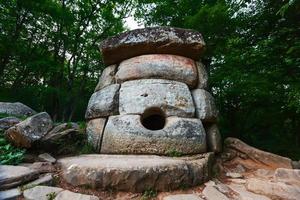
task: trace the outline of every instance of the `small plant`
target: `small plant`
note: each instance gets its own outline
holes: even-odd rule
[[[144,191],[142,196],[141,199],[142,200],[148,200],[156,197],[157,195],[157,191],[156,191],[152,189],[148,189]]]
[[[47,196],[46,194],[47,200],[54,200],[56,196],[56,193],[54,192],[50,192],[52,193],[48,193]]]
[[[15,165],[20,163],[23,159],[25,151],[24,149],[21,149],[13,146],[4,138],[3,133],[4,132],[0,131],[0,164]]]
[[[170,149],[172,150],[167,151],[167,156],[174,157],[181,157],[183,154],[175,149]]]

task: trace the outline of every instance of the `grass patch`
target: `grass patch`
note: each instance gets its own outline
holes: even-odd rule
[[[51,192],[51,193],[46,194],[47,200],[54,200],[57,195],[55,192]]]
[[[149,200],[155,198],[157,195],[157,191],[156,191],[152,189],[148,189],[144,191],[142,196],[141,199],[142,200]]]
[[[28,117],[27,116],[19,115],[15,115],[4,113],[0,113],[0,120],[2,118],[11,117],[15,117],[21,119],[19,120],[24,120]]]
[[[25,149],[21,149],[13,146],[6,140],[3,134],[3,131],[0,131],[0,164],[11,165],[15,165],[19,164],[23,160],[25,152]]]
[[[167,156],[174,157],[179,157],[183,156],[183,153],[176,150],[176,149],[172,149],[168,151],[167,150],[167,154],[166,152]]]

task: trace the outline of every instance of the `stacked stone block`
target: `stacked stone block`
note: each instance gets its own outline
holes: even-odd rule
[[[162,27],[139,29],[130,31],[108,39],[102,43],[101,50],[104,61],[108,66],[104,69],[94,92],[90,99],[86,113],[88,140],[99,153],[112,154],[147,154],[168,155],[174,151],[183,155],[198,154],[209,152],[221,152],[221,138],[216,122],[218,113],[212,95],[207,91],[208,83],[208,76],[204,66],[199,60],[204,50],[205,44],[200,33],[190,30]]]

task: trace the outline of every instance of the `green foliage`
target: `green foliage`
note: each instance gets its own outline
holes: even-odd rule
[[[19,164],[22,160],[24,156],[25,151],[24,149],[20,149],[13,146],[5,139],[2,132],[0,132],[0,164],[11,165],[15,165]]]
[[[57,195],[55,192],[51,192],[51,193],[46,194],[47,200],[54,200]]]
[[[167,151],[167,156],[174,157],[181,157],[183,155],[182,152],[180,152],[175,149],[171,149]]]
[[[148,189],[144,191],[142,196],[141,199],[142,200],[149,200],[155,198],[157,195],[157,191],[156,191],[152,189]]]

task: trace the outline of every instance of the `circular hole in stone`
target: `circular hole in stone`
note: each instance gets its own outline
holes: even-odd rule
[[[144,113],[142,114],[141,118],[141,122],[143,126],[147,129],[152,130],[159,130],[164,128],[165,124],[165,115],[163,111],[159,108],[155,107],[147,109],[146,109]]]

